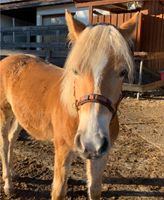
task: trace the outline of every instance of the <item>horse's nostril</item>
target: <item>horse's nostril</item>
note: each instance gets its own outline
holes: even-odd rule
[[[108,142],[107,137],[106,139],[104,136],[103,141],[101,148],[99,149],[99,153],[102,154],[106,152],[108,148]]]

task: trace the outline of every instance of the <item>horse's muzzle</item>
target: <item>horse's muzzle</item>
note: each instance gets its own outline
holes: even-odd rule
[[[98,143],[96,146],[94,143],[85,143],[82,139],[81,134],[77,134],[77,136],[75,138],[75,144],[76,150],[80,155],[82,157],[86,159],[97,159],[101,157],[108,152],[109,147],[109,143],[107,138],[105,137],[99,138]],[[93,139],[94,141],[94,138]]]

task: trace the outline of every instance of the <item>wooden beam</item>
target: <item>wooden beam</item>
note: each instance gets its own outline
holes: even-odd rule
[[[153,60],[160,59],[164,59],[164,52],[134,52],[134,56],[136,60],[142,60],[140,59],[147,60]]]
[[[136,92],[140,92],[140,93],[156,89],[162,87],[164,87],[164,80],[158,80],[160,81],[156,81],[148,84],[143,85],[133,84],[124,83],[123,86],[123,91],[129,91]]]
[[[132,84],[124,83],[123,86],[122,90],[124,91],[137,92],[142,92],[142,86],[140,86],[137,84]]]
[[[89,24],[92,24],[93,20],[93,6],[91,4],[89,7]]]
[[[140,48],[141,44],[140,40],[141,42],[141,35],[142,29],[141,31],[142,27],[142,14],[143,16],[142,12],[139,12],[138,20],[136,21],[138,21],[136,25],[136,35],[135,39],[136,43],[135,41],[136,46],[136,50],[138,51],[142,48]]]
[[[141,0],[106,0],[102,1],[100,0],[98,1],[94,1],[79,3],[75,3],[76,7],[80,8],[84,7],[95,6],[100,6],[107,5],[116,4],[125,3],[137,1],[143,1]]]
[[[156,89],[162,87],[164,87],[164,80],[158,80],[160,81],[151,82],[153,83],[146,84],[142,86],[142,92],[146,92],[147,91]]]
[[[25,0],[25,1],[5,3],[3,5],[1,2],[0,6],[0,10],[2,11],[14,9],[24,8],[28,8],[40,6],[54,5],[67,4],[71,4],[73,3],[69,0],[62,1],[58,0],[57,1],[51,0],[28,0],[30,1]]]

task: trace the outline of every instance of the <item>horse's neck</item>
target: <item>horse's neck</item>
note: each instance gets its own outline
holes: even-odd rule
[[[52,120],[54,131],[57,135],[57,137],[62,138],[70,145],[68,146],[73,146],[74,141],[74,137],[76,133],[78,121],[78,115],[72,115],[69,110],[66,104],[64,104],[61,98],[61,88],[62,80],[61,80],[57,88],[57,92],[53,93],[56,95],[52,97],[54,99],[55,97],[55,101],[53,101],[53,106],[54,108],[53,113]],[[54,87],[53,91],[55,89]]]
[[[56,104],[56,109],[54,109],[52,121],[54,129],[54,142],[56,141],[56,137],[58,141],[65,142],[72,148],[73,148],[74,140],[75,135],[77,130],[78,118],[76,117],[71,116],[68,111],[61,103],[62,102],[58,102],[57,106]]]

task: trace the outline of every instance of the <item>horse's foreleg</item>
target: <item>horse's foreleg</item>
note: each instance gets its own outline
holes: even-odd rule
[[[13,148],[15,143],[22,128],[21,128],[16,120],[13,120],[11,128],[9,132],[9,137],[8,135],[9,142],[8,155],[8,159],[9,167],[11,175],[13,175],[13,169],[12,165],[13,161]]]
[[[67,179],[68,173],[72,159],[72,154],[70,151],[70,150],[66,144],[61,144],[61,146],[57,147],[56,146],[55,153],[55,160],[54,173],[54,177],[52,189],[52,195],[51,193],[52,199],[53,200],[63,200],[65,197],[67,185]]]
[[[87,160],[87,173],[88,183],[88,187],[89,199],[92,200],[99,200],[101,196],[101,191],[102,177],[105,165],[107,160],[107,156],[104,156],[103,158],[95,160]]]
[[[10,126],[10,121],[6,121],[1,119],[6,119],[2,117],[2,113],[1,112],[0,129],[0,151],[2,163],[2,176],[4,183],[4,191],[6,195],[10,195],[11,189],[12,189],[10,172],[8,160],[8,148],[9,146],[8,133]]]

